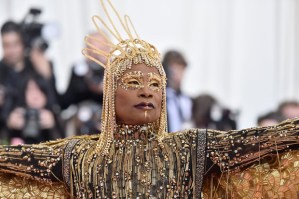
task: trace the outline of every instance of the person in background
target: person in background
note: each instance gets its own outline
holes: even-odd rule
[[[220,130],[233,130],[237,128],[236,116],[237,116],[234,112],[229,109],[225,108],[222,107],[213,96],[206,94],[202,94],[193,99],[192,116],[193,126],[196,128],[208,128]]]
[[[80,103],[76,106],[76,108],[75,112],[66,122],[66,137],[69,137],[73,135],[87,135],[98,134],[100,133],[101,125],[101,118],[102,106],[99,105],[99,103],[92,101],[85,101]]]
[[[19,72],[21,77],[25,71],[31,69],[31,65],[28,67],[28,61],[24,59],[24,47],[22,39],[21,29],[19,25],[11,21],[7,21],[1,28],[1,36],[3,52],[3,56],[0,62],[0,116],[0,121],[1,141],[5,140],[7,136],[7,132],[5,130],[5,119],[3,116],[3,107],[5,102],[5,98],[7,98],[8,92],[12,92],[18,82],[19,81],[15,81],[20,77],[15,77]]]
[[[299,103],[296,101],[285,101],[281,103],[278,107],[278,113],[284,117],[285,119],[289,119],[299,117]]]
[[[128,35],[128,39],[119,35],[120,30],[115,29],[116,35],[111,29],[107,28],[119,41],[115,44],[110,40],[113,50],[106,54],[90,45],[82,52],[91,51],[101,53],[112,61],[105,64],[104,87],[104,101],[101,134],[95,135],[78,136],[35,145],[11,146],[0,146],[0,198],[26,198],[30,194],[31,198],[37,198],[41,196],[49,198],[182,198],[258,198],[297,198],[299,179],[298,172],[299,150],[299,120],[295,119],[286,121],[277,126],[268,128],[260,127],[228,132],[208,129],[189,129],[175,133],[167,133],[166,86],[166,75],[160,60],[160,54],[154,46],[132,34],[130,27],[126,22],[130,19],[127,15],[122,19],[112,3],[108,1],[112,9],[107,9],[103,0],[101,4],[104,10],[113,10],[116,17],[110,17],[109,12],[105,12],[111,23],[115,27],[111,18],[116,18],[122,26],[122,30]],[[102,17],[96,16],[102,25],[106,24]],[[115,48],[121,52],[116,53]]]
[[[6,104],[13,111],[8,112],[6,123],[8,130],[10,139],[12,144],[20,144],[24,143],[28,144],[32,144],[55,139],[61,138],[63,137],[60,122],[58,118],[59,113],[56,108],[55,95],[49,86],[49,85],[45,79],[38,75],[27,75],[22,81],[22,86],[18,92],[19,94],[17,99],[14,103]]]
[[[51,64],[46,57],[43,51],[37,47],[33,46],[29,49],[30,48],[25,48],[23,37],[26,33],[22,31],[21,27],[18,23],[11,21],[7,21],[1,28],[1,36],[3,51],[3,56],[0,62],[0,122],[4,129],[6,121],[6,117],[12,109],[8,109],[9,105],[4,105],[7,103],[15,103],[18,99],[18,92],[22,86],[22,81],[27,75],[32,74],[37,74],[41,76],[49,85],[53,91],[57,93],[55,85],[55,78]],[[6,107],[4,111],[4,106]]]
[[[0,70],[2,78],[0,82],[6,86],[14,87],[25,74],[32,73],[36,73],[48,81],[51,86],[55,90],[55,77],[53,72],[53,68],[50,62],[46,57],[43,51],[38,47],[33,45],[29,48],[25,48],[23,40],[23,36],[27,33],[22,31],[20,25],[12,21],[7,21],[9,22],[4,23],[1,29],[1,35],[3,50],[3,56],[0,62]]]
[[[181,89],[181,85],[184,75],[185,70],[187,66],[187,62],[181,53],[177,51],[172,50],[165,53],[162,63],[168,79],[167,84],[167,99],[168,127],[170,132],[178,131],[183,129],[185,125],[191,121],[192,110],[192,100],[186,95],[182,93]]]
[[[66,90],[60,97],[60,104],[62,109],[66,109],[73,104],[78,104],[85,101],[92,101],[97,103],[101,105],[103,96],[103,82],[102,84],[104,72],[103,68],[96,63],[88,59],[83,59],[85,60],[75,63],[73,67],[69,84]],[[91,36],[97,38],[97,41],[91,40],[92,44],[100,49],[104,51],[108,51],[111,50],[99,42],[105,42],[105,38],[98,33],[94,32],[95,33],[91,33]],[[97,57],[103,63],[107,62],[106,58],[100,55],[93,54],[92,56]]]
[[[66,136],[76,135],[91,134],[95,134],[99,133],[99,129],[98,125],[100,122],[99,111],[100,113],[102,107],[103,89],[103,83],[104,69],[98,64],[86,58],[85,59],[74,64],[72,68],[71,76],[69,84],[65,92],[61,95],[59,100],[61,108],[65,110],[63,116],[64,114],[65,125],[67,129],[68,135]],[[106,40],[102,35],[97,32],[90,33],[90,36],[96,39],[88,41],[93,45],[105,52],[109,52],[110,48],[102,44],[106,42]],[[103,63],[106,64],[107,60],[104,56],[89,52],[91,56],[95,57]],[[87,120],[85,115],[90,115]]]
[[[276,112],[273,111],[269,112],[265,114],[260,116],[257,121],[257,125],[263,127],[269,126],[276,125],[283,121],[284,119],[284,117],[280,114],[277,112]]]

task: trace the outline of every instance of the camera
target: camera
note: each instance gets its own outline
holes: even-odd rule
[[[76,115],[74,115],[76,123],[76,133],[79,135],[87,135],[96,134],[100,133],[100,126],[102,107],[98,104],[93,102],[87,101],[82,103],[81,103],[78,108]]]
[[[233,111],[225,107],[223,107],[218,104],[214,104],[212,107],[211,112],[211,123],[213,123],[214,128],[218,130],[234,130],[237,128],[237,124],[236,120],[238,116],[238,111]]]
[[[48,41],[57,36],[59,31],[58,32],[58,27],[54,24],[49,24],[51,23],[46,24],[40,23],[38,21],[38,17],[42,14],[42,10],[37,8],[30,8],[28,12],[25,16],[20,24],[21,29],[24,43],[27,53],[29,53],[30,52],[32,48],[36,48],[42,51],[43,52],[47,50],[49,46],[49,45]]]
[[[26,138],[34,138],[38,137],[38,136],[40,132],[40,125],[39,116],[39,112],[37,109],[29,108],[27,109],[26,109],[24,117],[25,117],[25,124],[23,132],[23,137]]]
[[[74,65],[74,72],[77,76],[84,77],[85,81],[86,81],[87,85],[92,87],[95,86],[99,86],[102,81],[103,81],[104,73],[104,69],[100,67],[99,66],[97,63],[91,62],[80,61]]]

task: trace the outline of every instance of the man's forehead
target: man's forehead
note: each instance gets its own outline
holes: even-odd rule
[[[153,76],[157,77],[161,77],[161,75],[157,72],[148,71],[134,70],[127,70],[123,75],[123,77],[129,75],[140,76],[149,77],[153,77]]]
[[[135,64],[131,66],[131,68],[126,70],[125,72],[130,71],[128,72],[133,71],[140,71],[144,73],[150,73],[148,72],[155,73],[159,74],[159,72],[157,68],[156,67],[148,66],[147,65],[142,63],[143,64]]]
[[[160,77],[162,76],[158,73],[154,72],[146,72],[138,70],[131,70],[133,71],[129,71],[125,73],[124,73],[123,77],[127,77],[128,75],[131,76],[131,75],[134,76],[141,76],[156,77]]]

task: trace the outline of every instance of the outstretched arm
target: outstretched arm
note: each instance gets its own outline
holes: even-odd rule
[[[213,170],[216,168],[225,171],[244,168],[256,162],[262,161],[265,158],[271,156],[279,156],[279,153],[289,150],[298,148],[299,144],[299,119],[295,119],[291,120],[287,120],[276,126],[251,128],[237,131],[224,132],[212,130],[207,130],[207,164],[206,171]]]
[[[29,145],[7,146],[0,146],[0,172],[11,173],[16,175],[27,178],[34,179],[41,181],[51,182],[62,181],[62,155],[64,144],[65,143],[57,141],[53,142],[44,143],[37,145]]]

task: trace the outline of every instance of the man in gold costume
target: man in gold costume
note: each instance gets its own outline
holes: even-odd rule
[[[297,154],[299,129],[299,120],[295,119],[286,121],[276,126],[269,127],[253,128],[237,131],[222,132],[213,130],[193,129],[175,133],[167,133],[166,96],[165,92],[166,82],[166,76],[160,61],[160,55],[154,46],[140,39],[136,32],[132,33],[131,29],[135,31],[128,16],[121,18],[109,0],[108,4],[116,15],[128,38],[124,39],[114,25],[103,1],[101,2],[112,29],[98,15],[92,18],[99,32],[106,37],[108,42],[102,44],[111,47],[110,53],[103,52],[89,41],[97,39],[89,35],[86,39],[88,47],[82,52],[88,57],[105,67],[104,86],[104,98],[102,118],[102,134],[92,136],[82,136],[53,141],[36,145],[4,146],[0,147],[0,198],[148,198],[152,199],[167,198],[297,198],[299,178],[299,158]],[[115,45],[97,24],[98,20],[119,43]],[[89,52],[96,53],[107,57],[107,63],[103,63],[91,56]]]

